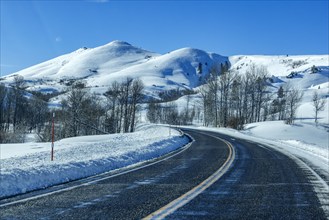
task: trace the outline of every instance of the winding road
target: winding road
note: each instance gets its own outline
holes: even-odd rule
[[[163,158],[120,173],[109,173],[38,191],[6,199],[0,201],[0,219],[143,219],[157,219],[161,218],[174,219],[328,219],[329,204],[319,198],[325,198],[329,193],[326,189],[328,182],[322,181],[323,188],[314,186],[314,180],[319,177],[292,158],[267,146],[211,132],[192,130],[183,130],[193,138],[193,142],[188,146]]]

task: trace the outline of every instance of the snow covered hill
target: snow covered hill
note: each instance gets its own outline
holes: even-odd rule
[[[261,65],[265,66],[270,74],[271,75],[279,77],[284,77],[288,76],[292,72],[304,72],[310,69],[314,65],[318,67],[329,67],[329,55],[305,55],[291,56],[287,55],[283,56],[254,55],[251,56],[240,55],[234,56],[228,57],[232,65],[232,68],[238,70],[239,72],[243,72],[247,71],[251,64]]]
[[[245,56],[241,55],[239,56],[233,56],[229,58],[231,64],[231,68],[242,74],[249,70],[251,65],[262,66],[266,67],[267,70],[274,86],[277,85],[288,82],[294,86],[303,89],[307,89],[320,86],[325,86],[324,83],[327,83],[329,79],[329,55],[318,55],[280,56],[263,56],[259,55],[255,56]],[[311,72],[313,68],[317,69],[316,73]]]
[[[70,53],[17,72],[2,78],[1,80],[6,83],[11,83],[15,75],[22,75],[26,81],[29,90],[42,91],[62,91],[75,80],[84,80],[88,87],[94,88],[95,92],[102,94],[113,81],[124,81],[127,77],[141,79],[145,85],[146,89],[146,94],[156,97],[159,92],[167,90],[186,89],[190,89],[200,85],[204,80],[209,72],[210,68],[215,64],[228,62],[228,58],[215,54],[196,49],[188,48],[181,49],[162,55],[144,50],[133,46],[126,42],[120,41],[114,41],[106,45],[91,49],[87,48],[82,48]]]
[[[138,48],[126,42],[120,41],[114,41],[110,43],[96,48],[81,48],[71,53],[63,55],[4,77],[0,78],[0,82],[7,84],[12,83],[15,75],[20,75],[24,77],[29,90],[45,92],[63,91],[76,80],[84,80],[88,87],[94,92],[98,94],[102,94],[106,91],[113,81],[124,81],[127,77],[141,79],[145,85],[145,95],[157,98],[160,92],[171,90],[183,90],[196,88],[204,83],[212,67],[216,65],[224,64],[228,64],[232,69],[237,70],[240,74],[244,74],[251,65],[262,66],[266,67],[271,77],[274,84],[287,80],[286,76],[289,76],[292,72],[295,73],[293,82],[303,88],[309,88],[313,86],[317,86],[328,81],[329,64],[329,55],[272,56],[258,55],[249,56],[241,55],[227,57],[197,49],[189,48],[184,48],[173,51],[163,55]],[[310,74],[313,65],[320,70],[318,74]]]

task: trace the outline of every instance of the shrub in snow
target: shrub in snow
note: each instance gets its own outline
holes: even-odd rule
[[[306,64],[308,63],[302,60],[298,60],[300,61],[296,61],[292,62],[291,67],[294,69]]]
[[[314,64],[311,68],[311,73],[313,74],[319,72],[319,68],[317,68]]]
[[[298,73],[293,71],[287,76],[285,77],[288,78],[293,78],[298,75]]]

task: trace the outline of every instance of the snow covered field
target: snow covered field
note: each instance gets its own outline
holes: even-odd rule
[[[139,127],[136,133],[90,136],[63,139],[55,143],[55,157],[54,161],[50,161],[50,155],[51,143],[45,143],[5,144],[0,144],[0,171],[0,198],[50,186],[82,178],[101,173],[135,164],[148,160],[153,159],[182,147],[188,143],[188,138],[181,136],[180,132],[164,127],[152,125],[144,125]]]

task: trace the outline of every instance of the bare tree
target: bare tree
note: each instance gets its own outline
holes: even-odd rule
[[[133,79],[131,78],[126,78],[125,82],[121,83],[122,93],[122,100],[124,105],[123,108],[124,115],[123,116],[123,131],[124,133],[129,132],[130,120],[131,120],[130,116],[131,112],[131,108],[129,108],[131,92],[131,88],[133,81]]]
[[[170,125],[177,124],[175,125],[179,124],[179,115],[178,108],[177,104],[173,102],[168,102],[170,103],[166,103],[164,107],[163,105],[162,111],[163,117],[163,122],[168,124]]]
[[[73,86],[71,89],[67,98],[62,104],[64,107],[69,117],[67,121],[66,122],[69,128],[68,133],[69,131],[68,137],[74,137],[79,135],[80,133],[80,124],[78,121],[79,118],[82,113],[83,109],[82,107],[86,98],[88,94],[86,90],[82,88]]]
[[[267,100],[266,96],[266,92],[267,84],[266,80],[268,76],[268,72],[266,68],[264,66],[260,66],[256,68],[256,73],[257,77],[255,82],[256,102],[256,111],[255,120],[256,122],[260,122],[262,107],[267,105],[265,105],[265,104]],[[264,111],[265,111],[264,107],[263,110]]]
[[[230,94],[232,90],[232,85],[236,77],[236,72],[232,71],[234,70],[228,70],[230,71],[221,72],[219,79],[220,87],[219,85],[220,101],[220,125],[226,127],[227,127],[229,118],[230,117],[229,112],[229,103],[231,103],[230,96]]]
[[[143,97],[143,93],[144,85],[142,81],[138,79],[133,81],[131,91],[131,111],[130,118],[131,116],[130,125],[130,132],[134,132],[136,123],[136,116],[138,108],[138,104],[142,101]]]
[[[203,124],[204,126],[208,126],[212,123],[215,127],[216,126],[218,118],[216,108],[217,102],[213,100],[217,100],[217,93],[216,96],[213,92],[213,90],[209,84],[205,84],[200,90],[200,93],[202,97],[203,105]]]
[[[22,119],[24,118],[24,114],[26,110],[25,106],[27,105],[26,99],[24,96],[25,83],[24,78],[23,76],[18,75],[14,77],[14,81],[12,86],[13,88],[14,104],[13,121],[13,125],[14,131],[16,131],[17,125],[21,123],[22,123]]]
[[[5,118],[5,99],[7,94],[7,90],[4,84],[0,84],[0,133],[4,130]],[[1,144],[1,139],[0,142]]]
[[[118,82],[116,81],[114,81],[104,95],[107,97],[108,101],[109,113],[109,117],[106,113],[105,125],[106,129],[109,133],[116,133],[117,131],[119,120],[122,120],[119,118],[118,111],[118,105],[120,94],[120,86]]]
[[[284,94],[284,90],[282,86],[280,86],[280,87],[277,94],[278,98],[277,96],[277,105],[279,116],[278,115],[278,120],[283,120],[284,116],[285,112],[284,114],[285,108],[284,108],[286,100],[285,99]]]
[[[313,94],[313,98],[312,98],[314,110],[315,118],[315,122],[317,125],[318,121],[318,115],[319,111],[323,111],[325,107],[326,101],[325,99],[321,99],[317,91],[316,90]]]
[[[291,88],[289,84],[287,84],[286,87],[286,113],[287,111],[286,122],[288,124],[293,124],[294,121],[296,116],[296,112],[298,108],[303,96],[303,92],[302,91],[295,88]]]
[[[28,111],[29,113],[28,118],[30,131],[30,133],[32,129],[37,129],[37,131],[39,134],[46,120],[46,116],[49,110],[48,107],[48,103],[40,99],[39,97],[34,96],[29,100]]]
[[[150,122],[153,123],[159,123],[161,119],[161,104],[159,103],[153,102],[149,102],[151,103],[148,103],[147,113],[147,117]]]
[[[207,117],[209,117],[206,119],[212,121],[213,124],[216,128],[219,124],[219,113],[218,109],[220,105],[218,104],[222,102],[220,102],[218,93],[219,91],[220,86],[218,77],[220,73],[219,71],[219,67],[215,65],[211,68],[210,72],[210,76],[207,82],[207,87],[205,87],[206,96],[203,96],[206,98],[207,110],[208,108]]]
[[[243,85],[244,87],[243,77],[239,76],[236,76],[233,82],[231,87],[230,98],[230,110],[231,112],[230,117],[228,121],[228,126],[239,130],[243,129],[244,121],[244,113],[243,106],[244,92]]]

